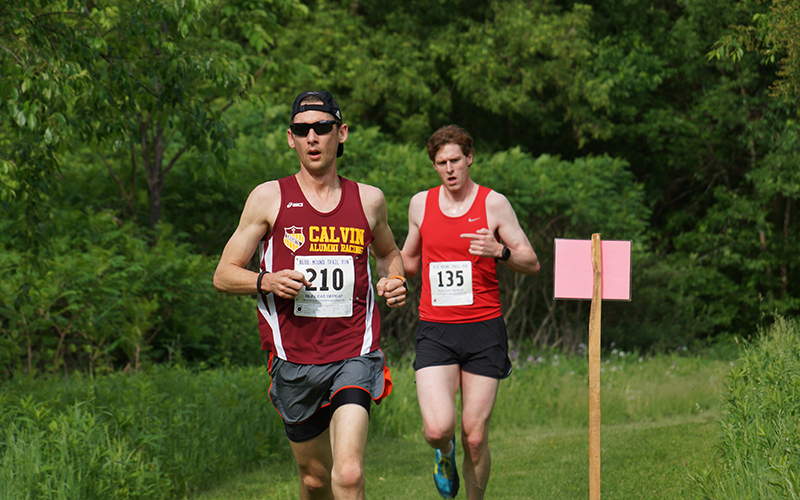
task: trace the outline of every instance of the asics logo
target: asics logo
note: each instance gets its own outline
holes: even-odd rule
[[[477,218],[468,218],[468,222],[474,222],[480,220],[480,217],[475,217]]]
[[[298,207],[302,207],[305,205],[301,202],[289,202],[288,204],[287,202],[286,208],[293,208]]]

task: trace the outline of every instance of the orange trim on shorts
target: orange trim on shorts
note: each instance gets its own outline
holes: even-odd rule
[[[384,389],[382,394],[375,400],[378,404],[383,398],[387,397],[391,394],[393,387],[393,383],[389,367],[385,364],[383,369],[384,377]]]
[[[384,388],[382,393],[377,398],[373,398],[370,391],[363,387],[355,385],[348,385],[340,388],[332,394],[329,400],[331,402],[338,392],[349,388],[360,389],[366,392],[370,395],[370,398],[378,404],[386,397],[390,395],[393,389],[393,383],[390,369],[385,363],[383,368],[384,382]],[[322,407],[329,405],[330,402]]]

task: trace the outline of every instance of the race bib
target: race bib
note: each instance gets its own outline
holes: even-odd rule
[[[303,288],[294,300],[294,314],[297,316],[323,318],[342,317],[351,317],[353,312],[353,295],[355,278],[353,257],[329,255],[319,256],[303,256],[295,255],[294,269],[304,274],[310,285]]]
[[[429,266],[429,281],[431,293],[432,306],[445,306],[468,305],[473,304],[472,274],[472,261],[450,261],[448,262],[431,262]]]

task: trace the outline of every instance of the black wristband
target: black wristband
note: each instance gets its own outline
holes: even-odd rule
[[[261,287],[262,279],[264,275],[270,273],[268,272],[269,271],[261,270],[258,275],[256,286],[257,290],[258,293],[263,294],[264,292]]]
[[[503,246],[503,248],[501,256],[496,258],[497,261],[506,261],[510,258],[511,254],[510,250],[507,246]]]

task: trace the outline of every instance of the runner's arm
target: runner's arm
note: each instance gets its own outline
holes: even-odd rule
[[[385,197],[380,189],[367,185],[359,184],[363,205],[372,228],[373,240],[371,247],[376,259],[377,272],[380,277],[376,285],[377,294],[384,297],[390,307],[398,307],[405,304],[407,288],[401,253],[395,242],[393,234],[389,225]]]
[[[241,215],[238,227],[228,241],[222,253],[213,277],[213,286],[220,291],[235,294],[257,294],[257,281],[259,273],[248,270],[246,267],[256,250],[259,242],[268,231],[276,215],[280,201],[280,193],[277,182],[272,181],[256,187],[249,196]],[[303,274],[290,269],[274,272],[262,276],[261,289],[266,293],[272,292],[281,297],[288,298],[296,296],[300,288],[306,283]]]
[[[487,198],[487,211],[496,224],[496,232],[500,239],[497,243],[496,250],[494,257],[502,257],[503,245],[510,249],[510,258],[504,263],[515,271],[527,274],[533,274],[538,273],[541,267],[537,256],[527,236],[521,227],[512,206],[506,197],[496,192],[492,191]]]
[[[420,225],[424,209],[425,192],[420,192],[413,196],[409,203],[408,224],[408,233],[402,251],[403,262],[407,276],[414,276],[420,271],[421,263],[421,244]]]

